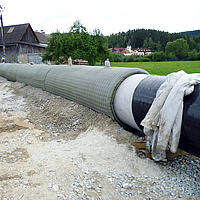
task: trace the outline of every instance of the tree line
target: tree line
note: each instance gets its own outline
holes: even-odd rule
[[[89,33],[83,25],[77,20],[69,30],[69,32],[61,33],[59,31],[52,33],[49,39],[49,43],[47,47],[45,52],[43,52],[42,57],[42,61],[53,61],[57,64],[61,64],[65,61],[71,56],[73,60],[80,59],[87,60],[89,65],[95,65],[95,63],[100,61],[104,62],[108,57],[110,61],[119,62],[123,61],[128,62],[134,62],[163,61],[167,60],[171,61],[180,60],[200,60],[200,35],[196,35],[192,37],[183,33],[175,33],[171,34],[167,32],[158,31],[149,29],[147,30],[143,29],[131,30],[115,34],[111,34],[110,36],[103,36],[98,28]],[[147,56],[141,56],[137,55],[125,56],[124,57],[120,54],[115,53],[111,53],[110,48],[125,48],[128,43],[129,40],[132,48],[150,48],[154,52]]]
[[[171,33],[149,29],[136,29],[132,30],[128,30],[127,32],[121,32],[107,36],[108,42],[108,47],[111,48],[125,48],[127,45],[129,40],[132,48],[151,48],[152,51],[155,52],[165,51],[165,48],[168,42],[172,42],[175,40],[182,38],[187,41],[187,43],[189,46],[189,51],[196,50],[198,53],[200,50],[200,35],[194,36],[196,37],[191,37],[188,35],[184,33]]]
[[[125,33],[125,32],[114,34],[107,36],[108,42],[108,47],[111,48],[117,47],[118,48],[122,48],[126,47],[129,41],[132,48],[149,48],[152,50],[152,54],[143,56],[139,55],[133,55],[124,57],[118,53],[119,54],[110,54],[109,57],[110,61],[117,62],[137,62],[160,61],[164,61],[191,60],[189,61],[196,60],[200,60],[200,35],[196,34],[199,32],[195,32],[195,36],[189,36],[193,34],[190,32],[186,34],[184,33],[173,33],[171,34],[167,32],[158,31],[149,29],[148,30],[142,29],[136,30],[130,30]]]
[[[168,42],[165,48],[165,51],[153,52],[149,55],[137,55],[123,56],[119,53],[110,53],[109,56],[109,60],[113,62],[140,62],[159,61],[185,61],[185,60],[189,61],[200,60],[200,52],[197,52],[195,49],[189,52],[189,46],[187,43],[187,41],[182,38],[178,39],[177,39],[172,42]]]

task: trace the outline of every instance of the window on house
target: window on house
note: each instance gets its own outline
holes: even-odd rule
[[[10,27],[7,33],[12,33],[15,27]]]

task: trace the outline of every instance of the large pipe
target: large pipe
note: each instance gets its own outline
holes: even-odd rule
[[[71,66],[63,65],[59,66],[47,65],[35,65],[13,64],[0,64],[0,75],[11,81],[19,81],[31,86],[40,88],[44,90],[84,105],[98,112],[105,114],[115,120],[121,125],[127,129],[133,131],[137,130],[142,133],[142,127],[140,123],[148,111],[156,95],[157,90],[165,80],[166,76],[153,76],[148,74],[145,70],[134,68],[122,68],[112,67],[108,68],[96,66]],[[183,120],[179,145],[180,148],[196,156],[200,157],[200,116],[198,111],[200,106],[200,95],[199,85],[196,85],[193,93],[184,98],[184,105]]]

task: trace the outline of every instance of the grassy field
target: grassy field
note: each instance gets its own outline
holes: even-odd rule
[[[171,62],[167,61],[169,62],[117,62],[112,62],[111,65],[113,67],[124,67],[139,68],[143,69],[147,71],[151,74],[160,75],[165,75],[182,70],[183,70],[187,73],[200,73],[200,61],[175,61]]]

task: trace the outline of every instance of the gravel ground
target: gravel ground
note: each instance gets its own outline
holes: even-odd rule
[[[0,199],[4,200],[13,199],[45,199],[49,200],[88,199],[178,199],[200,199],[200,159],[191,155],[168,159],[164,162],[156,162],[147,158],[141,158],[130,142],[142,140],[138,136],[126,131],[108,117],[102,114],[97,113],[88,108],[70,101],[33,87],[16,82],[10,82],[3,78],[0,78],[0,139]]]

